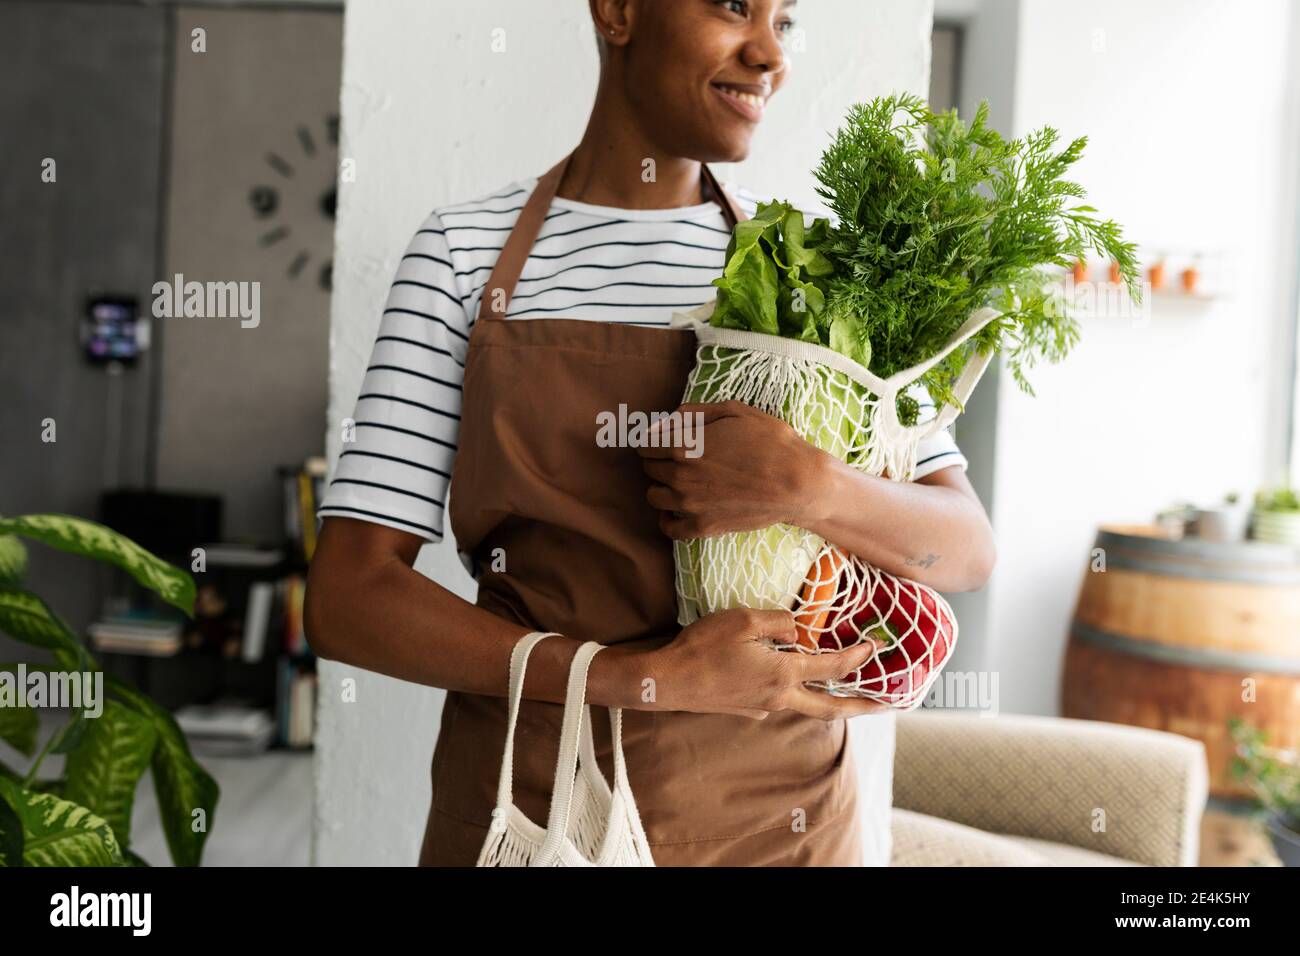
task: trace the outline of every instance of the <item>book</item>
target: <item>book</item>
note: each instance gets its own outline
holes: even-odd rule
[[[290,748],[309,748],[313,744],[315,725],[315,713],[318,687],[317,676],[310,663],[281,658],[278,667],[277,717],[278,737],[281,743]]]
[[[254,663],[262,659],[265,650],[267,633],[270,621],[275,588],[271,582],[257,581],[250,586],[243,633],[241,657],[244,661]]]
[[[273,724],[270,715],[263,709],[236,702],[218,702],[211,704],[193,704],[182,707],[175,712],[174,716],[181,729],[191,738],[206,737],[255,738]]]
[[[154,656],[172,656],[182,649],[183,623],[176,618],[143,611],[134,611],[110,615],[91,624],[88,629],[94,648],[103,651]]]
[[[276,724],[265,710],[237,702],[220,702],[207,705],[186,705],[175,712],[175,719],[195,752],[215,756],[248,756],[265,751],[274,739]]]
[[[283,597],[284,615],[283,650],[288,655],[297,657],[311,653],[305,636],[304,615],[304,605],[306,585],[305,579],[301,575],[293,574],[283,579],[284,593]]]
[[[315,456],[305,459],[300,466],[278,468],[282,483],[284,502],[284,529],[286,541],[290,542],[297,560],[309,562],[314,551],[319,525],[316,512],[324,494],[328,467],[324,457]]]

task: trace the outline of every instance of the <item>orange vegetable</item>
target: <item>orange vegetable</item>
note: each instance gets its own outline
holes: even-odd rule
[[[820,555],[809,580],[805,585],[794,613],[797,644],[809,649],[816,649],[819,645],[819,639],[832,610],[832,602],[838,587],[840,575],[848,562],[838,548],[830,547]]]

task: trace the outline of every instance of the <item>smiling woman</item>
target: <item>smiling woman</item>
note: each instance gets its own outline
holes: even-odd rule
[[[432,768],[433,795],[420,860],[427,865],[472,865],[488,836],[507,723],[507,681],[512,649],[529,632],[554,632],[529,657],[514,758],[513,803],[534,821],[546,819],[569,662],[585,640],[608,645],[589,665],[587,700],[601,707],[620,708],[627,773],[656,862],[662,865],[853,865],[862,862],[855,777],[845,718],[879,709],[868,701],[832,698],[805,685],[850,674],[874,652],[872,643],[818,656],[782,652],[797,639],[790,611],[728,610],[678,628],[672,555],[673,519],[721,530],[749,530],[796,518],[827,522],[828,536],[882,568],[899,571],[916,554],[941,556],[923,570],[932,582],[977,586],[988,524],[965,479],[961,455],[946,432],[924,451],[917,485],[843,476],[836,461],[766,414],[705,416],[689,468],[673,469],[622,441],[600,441],[597,422],[648,420],[677,408],[696,355],[693,334],[668,327],[673,312],[711,300],[733,226],[756,211],[756,196],[720,186],[707,164],[744,159],[768,99],[780,91],[789,73],[784,44],[793,5],[772,0],[589,0],[603,55],[591,118],[577,147],[543,175],[520,179],[477,199],[436,209],[415,233],[393,283],[355,412],[356,441],[345,446],[321,512],[325,522],[311,569],[306,611],[311,643],[321,655],[449,691]],[[421,544],[443,537],[445,515],[479,582],[472,606],[411,569]],[[593,724],[596,756],[607,773],[613,740],[604,720]]]

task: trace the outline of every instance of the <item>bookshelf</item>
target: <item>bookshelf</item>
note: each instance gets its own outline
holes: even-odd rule
[[[316,538],[315,509],[324,481],[324,461],[316,459],[276,471],[285,497],[284,528],[276,541],[231,542],[220,539],[220,500],[208,495],[130,491],[106,493],[101,508],[103,521],[166,560],[191,572],[196,584],[195,615],[188,620],[124,575],[117,571],[102,616],[89,627],[89,644],[106,671],[128,680],[173,712],[196,753],[228,756],[251,755],[270,749],[311,750],[314,735],[317,688],[316,660],[305,638],[303,611],[307,569]]]

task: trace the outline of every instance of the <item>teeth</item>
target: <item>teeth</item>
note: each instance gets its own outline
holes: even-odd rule
[[[764,108],[765,102],[763,97],[753,94],[736,90],[727,86],[719,86],[726,94],[760,109]]]

